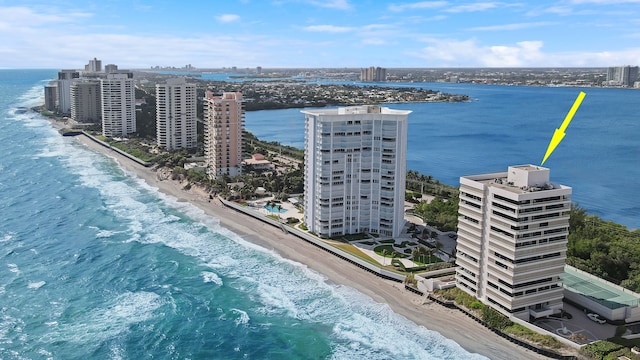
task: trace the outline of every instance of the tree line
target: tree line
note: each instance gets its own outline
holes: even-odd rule
[[[610,221],[603,220],[599,216],[587,214],[585,209],[573,204],[570,214],[567,256],[567,264],[612,282],[635,292],[640,292],[640,230],[629,230],[626,226]]]

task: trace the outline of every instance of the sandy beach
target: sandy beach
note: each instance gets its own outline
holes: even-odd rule
[[[283,257],[299,262],[324,275],[330,282],[351,287],[370,297],[376,302],[388,304],[393,311],[420,325],[437,332],[461,345],[467,351],[480,354],[492,359],[547,359],[545,357],[505,340],[456,310],[451,310],[423,298],[404,289],[403,284],[382,279],[328,253],[290,234],[285,234],[279,229],[223,206],[217,200],[209,201],[208,196],[195,190],[184,191],[178,182],[170,180],[159,180],[155,172],[93,141],[83,134],[75,138],[88,147],[115,159],[123,169],[137,176],[166,194],[198,206],[210,216],[219,219],[221,225],[233,231],[247,240],[275,251]]]

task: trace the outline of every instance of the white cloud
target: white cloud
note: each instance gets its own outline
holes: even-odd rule
[[[400,12],[408,10],[425,9],[432,9],[441,8],[449,4],[447,1],[424,1],[420,2],[414,3],[390,4],[388,7],[389,11]]]
[[[495,31],[516,30],[528,28],[539,27],[553,25],[556,23],[550,22],[530,22],[528,23],[517,23],[498,25],[478,27],[471,28],[468,30],[475,31]]]
[[[354,30],[354,28],[349,27],[345,27],[330,25],[312,25],[302,28],[306,31],[317,32],[338,33],[344,33],[349,32]]]
[[[479,2],[470,4],[454,6],[445,11],[453,13],[468,12],[474,12],[483,11],[491,9],[498,7],[499,4],[495,2]]]
[[[640,3],[640,0],[572,0],[571,2],[574,4],[587,4],[606,5],[620,4],[635,3]]]
[[[240,16],[235,14],[224,14],[215,17],[218,22],[225,23],[229,23],[237,21],[240,19]]]
[[[431,38],[422,40],[430,44],[420,52],[407,54],[423,59],[424,63],[420,66],[431,67],[541,67],[557,66],[562,67],[606,67],[612,64],[635,64],[640,62],[640,48],[632,48],[616,51],[581,51],[550,53],[543,52],[543,41],[523,41],[510,45],[491,45],[485,46],[478,44],[475,39],[462,40],[448,39],[435,39]]]
[[[352,8],[348,0],[322,0],[318,1],[314,0],[310,0],[309,3],[313,5],[321,7],[338,9],[343,10],[348,10]]]
[[[557,5],[551,6],[546,8],[530,10],[527,14],[527,16],[538,16],[546,14],[553,14],[557,15],[564,16],[575,14],[573,8],[569,6],[563,5]]]
[[[431,45],[423,49],[421,57],[427,61],[427,66],[466,66],[499,67],[542,66],[542,64],[536,64],[536,62],[542,59],[541,49],[543,44],[541,41],[523,41],[511,46],[498,45],[490,46],[480,46],[472,39],[462,41],[446,39],[431,39]]]
[[[366,38],[362,40],[361,43],[367,45],[383,45],[387,43],[384,39],[378,38]]]
[[[72,12],[60,14],[54,13],[35,13],[32,9],[25,7],[0,7],[0,26],[28,26],[35,27],[47,24],[56,23],[69,23],[77,21],[79,19],[85,19],[93,16],[93,14],[84,12]]]

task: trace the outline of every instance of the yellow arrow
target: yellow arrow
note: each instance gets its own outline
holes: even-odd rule
[[[570,110],[564,120],[561,126],[555,130],[545,155],[542,161],[541,165],[545,164],[544,163],[564,137],[565,135],[565,131],[568,126],[586,94],[584,92],[580,92],[578,96]]]

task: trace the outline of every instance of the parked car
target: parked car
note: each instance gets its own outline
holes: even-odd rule
[[[451,233],[449,233],[448,236],[449,237],[453,239],[456,239],[457,238],[457,234]]]
[[[589,319],[600,324],[605,324],[606,322],[606,320],[602,318],[597,314],[593,313],[588,313],[587,316]]]

